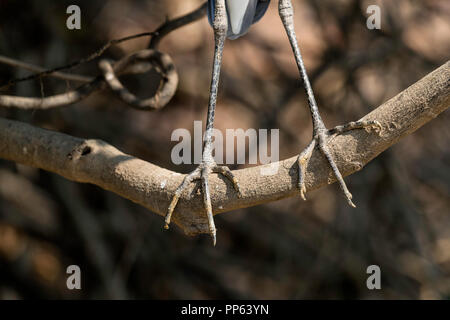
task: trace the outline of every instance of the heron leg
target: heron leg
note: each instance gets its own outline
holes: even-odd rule
[[[336,127],[330,130],[327,129],[320,115],[314,95],[301,54],[294,27],[294,12],[291,0],[279,0],[279,13],[291,45],[300,74],[302,78],[308,99],[308,103],[312,117],[313,129],[313,137],[312,141],[300,154],[297,161],[299,169],[299,181],[298,186],[300,190],[301,197],[305,199],[306,188],[305,183],[305,171],[313,150],[316,145],[327,160],[350,206],[355,207],[352,201],[352,196],[347,187],[340,172],[328,147],[327,143],[331,137],[352,130],[365,128],[369,129],[374,128],[381,131],[381,125],[375,121],[363,121],[351,122],[347,124]]]
[[[213,24],[215,41],[215,49],[212,76],[210,92],[207,119],[205,136],[203,148],[202,161],[200,165],[191,173],[186,176],[181,184],[177,189],[173,197],[168,209],[165,220],[165,228],[168,229],[173,212],[183,191],[193,182],[197,180],[201,180],[201,190],[203,194],[203,200],[208,220],[209,229],[214,245],[216,244],[216,229],[213,217],[209,184],[208,180],[210,173],[216,173],[221,174],[226,178],[231,181],[236,191],[240,194],[239,183],[229,168],[225,166],[218,166],[214,160],[212,153],[212,136],[214,125],[214,119],[217,97],[220,74],[224,44],[226,39],[228,26],[225,4],[225,0],[216,0],[215,5],[215,16]]]

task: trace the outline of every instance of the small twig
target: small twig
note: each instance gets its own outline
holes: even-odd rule
[[[153,49],[157,48],[161,39],[171,32],[190,23],[194,22],[200,19],[205,16],[207,7],[207,2],[204,2],[199,8],[195,10],[190,13],[180,17],[173,20],[168,20],[164,23],[155,31],[155,35],[151,39],[148,48]]]
[[[77,66],[91,61],[103,55],[104,52],[110,47],[117,44],[144,36],[150,36],[151,38],[148,48],[155,49],[164,36],[177,29],[202,18],[206,14],[207,2],[206,2],[197,9],[192,12],[173,20],[168,20],[164,23],[154,32],[146,32],[133,35],[118,39],[111,40],[98,50],[87,57],[73,62],[69,64],[51,69],[46,70],[40,67],[28,64],[9,58],[0,56],[0,62],[24,68],[33,71],[38,71],[38,73],[25,77],[11,80],[6,84],[0,86],[0,89],[6,89],[20,82],[35,79],[39,77],[45,77],[53,74],[54,77],[77,81],[84,82],[92,81],[92,78],[82,76],[58,73],[58,71],[67,70],[71,69]]]
[[[56,72],[64,70],[69,70],[78,66],[89,62],[103,55],[106,50],[112,46],[120,43],[141,37],[148,36],[152,36],[156,34],[153,32],[145,32],[118,39],[111,40],[99,49],[87,57],[73,62],[66,65],[47,70],[25,77],[11,80],[6,84],[0,87],[0,89],[7,89],[16,84],[20,82],[26,81],[39,78],[45,77]]]
[[[21,68],[38,73],[47,71],[45,68],[35,65],[27,63],[14,59],[0,55],[0,63],[6,64],[14,67]],[[57,72],[54,72],[47,75],[49,76],[65,80],[81,82],[85,82],[86,83],[92,81],[93,79],[92,77],[67,73]]]
[[[74,90],[61,94],[40,99],[36,98],[10,96],[6,95],[0,95],[0,105],[7,107],[15,107],[25,109],[35,109],[33,108],[46,109],[71,104],[79,101],[94,91],[105,79],[111,90],[117,94],[123,101],[138,109],[151,110],[162,108],[168,103],[175,93],[178,82],[178,76],[176,73],[175,68],[170,57],[161,53],[156,54],[160,59],[155,59],[157,72],[162,73],[162,84],[152,98],[141,100],[129,92],[120,82],[113,72],[113,67],[106,61],[102,61],[100,65],[103,72],[103,77],[90,78],[82,76],[59,73],[63,70],[68,70],[80,65],[91,61],[103,55],[106,50],[113,45],[141,37],[148,36],[153,37],[148,47],[155,48],[161,39],[166,35],[174,30],[199,19],[205,15],[207,3],[205,2],[201,7],[186,15],[176,19],[167,21],[154,32],[146,32],[133,35],[118,39],[111,40],[98,50],[87,57],[66,65],[46,70],[40,67],[28,64],[12,59],[0,56],[0,61],[15,66],[37,71],[41,72],[25,77],[11,80],[6,84],[0,87],[0,89],[7,89],[11,86],[23,81],[52,76],[68,80],[74,80],[88,83]]]
[[[145,49],[124,57],[113,65],[107,60],[100,61],[99,66],[103,74],[97,77],[92,81],[73,90],[65,93],[47,97],[43,97],[43,89],[42,78],[40,78],[41,90],[41,98],[22,97],[5,95],[0,95],[0,106],[9,107],[14,107],[24,109],[48,109],[71,104],[77,102],[91,94],[95,90],[105,83],[121,100],[133,107],[142,110],[153,110],[163,108],[171,99],[176,91],[178,83],[178,75],[172,60],[169,55],[150,49]],[[144,73],[156,67],[162,76],[161,84],[153,97],[146,99],[141,99],[137,97],[124,87],[118,79],[117,75],[124,73],[131,73],[135,74]]]
[[[48,109],[72,104],[81,100],[89,95],[103,83],[102,77],[96,77],[93,81],[83,85],[74,90],[67,92],[63,94],[58,94],[53,96],[49,96],[44,98],[30,97],[25,97],[4,95],[0,95],[0,106],[7,107],[11,107],[23,109]]]

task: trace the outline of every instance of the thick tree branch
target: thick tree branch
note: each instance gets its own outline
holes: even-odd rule
[[[116,193],[141,205],[161,215],[165,214],[173,193],[183,178],[181,174],[170,171],[123,153],[107,143],[100,140],[85,140],[54,132],[41,129],[15,121],[0,119],[0,157],[9,160],[50,171],[77,182],[91,183]],[[379,121],[384,129],[381,136],[361,130],[356,130],[335,138],[329,144],[339,168],[344,175],[349,175],[359,170],[376,156],[438,115],[450,106],[450,61],[442,66],[373,111],[362,119]],[[289,197],[298,196],[296,156],[279,162],[279,169],[275,175],[261,175],[261,169],[268,166],[260,166],[234,171],[242,187],[242,198],[238,198],[232,186],[226,181],[215,176],[211,178],[212,201],[215,214],[240,208],[252,206]],[[174,221],[188,234],[209,233],[202,203],[201,196],[196,194],[193,187],[190,192],[181,198],[174,215]],[[318,151],[314,151],[306,175],[306,185],[308,190],[316,189],[334,181],[329,167]]]

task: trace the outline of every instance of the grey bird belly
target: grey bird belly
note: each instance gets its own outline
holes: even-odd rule
[[[228,30],[227,37],[230,39],[235,39],[247,33],[252,24],[253,24],[260,20],[267,10],[270,0],[225,0],[228,22]],[[213,25],[215,9],[215,0],[208,0],[208,19],[210,24]]]

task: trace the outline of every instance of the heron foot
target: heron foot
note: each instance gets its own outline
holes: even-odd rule
[[[381,133],[382,127],[378,121],[357,121],[355,122],[350,122],[344,125],[337,126],[330,130],[324,129],[315,130],[313,138],[309,145],[299,154],[297,161],[299,169],[299,174],[298,187],[300,190],[300,194],[303,200],[306,200],[305,172],[312,153],[312,152],[317,144],[321,152],[327,160],[347,200],[348,204],[352,207],[356,207],[352,200],[352,195],[349,191],[343,178],[331,154],[327,144],[330,139],[338,135],[352,130],[359,129],[373,130],[379,134]]]
[[[201,189],[203,196],[203,200],[208,220],[209,230],[214,247],[216,243],[216,229],[213,216],[211,201],[208,178],[211,173],[215,173],[223,175],[226,178],[232,183],[239,196],[241,196],[241,190],[238,181],[230,169],[226,166],[220,166],[212,161],[207,162],[203,161],[191,174],[186,175],[183,181],[176,190],[168,209],[165,219],[165,224],[164,228],[168,230],[171,220],[172,214],[184,190],[193,182],[199,180],[201,181]]]

